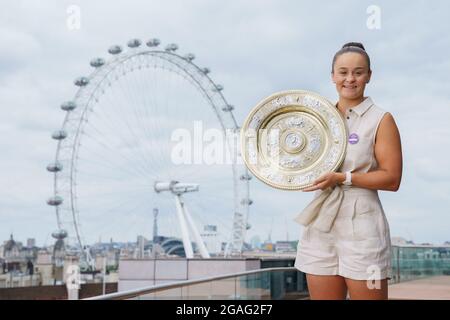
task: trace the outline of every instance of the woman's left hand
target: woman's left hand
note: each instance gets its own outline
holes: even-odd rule
[[[330,187],[334,186],[338,183],[344,181],[345,176],[343,180],[342,173],[334,172],[330,172],[321,176],[316,180],[315,180],[313,185],[310,187],[303,189],[302,191],[308,192],[309,191],[314,191],[319,189],[324,190]]]

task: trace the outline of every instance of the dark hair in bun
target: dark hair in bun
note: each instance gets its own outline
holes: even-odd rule
[[[357,47],[365,51],[365,49],[362,43],[356,42],[350,42],[345,44],[344,44],[342,48],[353,47]]]
[[[371,71],[370,64],[370,59],[362,43],[356,42],[349,42],[345,44],[344,44],[340,50],[335,53],[332,63],[332,68],[331,72],[334,73],[334,66],[337,58],[341,55],[348,52],[353,52],[358,53],[362,55],[366,58],[367,63],[369,72]]]

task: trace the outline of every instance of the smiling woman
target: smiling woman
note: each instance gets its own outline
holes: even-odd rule
[[[340,95],[340,101],[342,98],[342,103],[348,105],[351,101],[360,99],[363,95],[366,84],[369,83],[372,72],[370,66],[370,59],[362,44],[354,43],[353,42],[347,44],[334,55],[332,66],[332,71],[333,81],[336,85],[336,88]]]
[[[324,229],[323,219],[317,219],[308,224],[299,242],[295,266],[306,274],[311,299],[345,299],[349,290],[350,299],[388,299],[387,283],[390,273],[391,247],[389,226],[377,190],[398,191],[402,173],[402,156],[399,132],[392,115],[375,105],[370,97],[364,97],[365,88],[371,77],[370,59],[362,44],[352,42],[344,45],[334,56],[332,66],[332,79],[340,96],[336,107],[344,118],[349,135],[345,158],[338,172],[330,172],[318,178],[314,185],[302,191],[318,191],[313,201],[303,211],[319,210],[318,216],[328,218],[331,210],[337,210],[330,227]]]

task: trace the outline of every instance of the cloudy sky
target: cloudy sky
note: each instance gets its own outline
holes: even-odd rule
[[[1,1],[0,16],[0,194],[0,240],[7,239],[12,232],[18,240],[35,237],[39,245],[52,243],[50,235],[56,228],[55,212],[45,201],[53,193],[52,176],[44,169],[54,158],[56,143],[50,137],[52,131],[61,127],[64,114],[59,108],[60,103],[73,97],[76,91],[73,80],[92,71],[88,63],[93,56],[107,56],[106,49],[113,44],[124,44],[131,38],[160,38],[163,44],[174,42],[178,44],[182,53],[193,52],[197,55],[196,63],[212,69],[211,78],[224,86],[224,95],[236,108],[236,116],[240,124],[256,102],[274,92],[289,89],[305,89],[318,92],[333,101],[338,98],[330,79],[331,56],[347,41],[362,41],[371,57],[373,73],[372,80],[366,92],[378,105],[393,114],[401,133],[404,157],[404,176],[399,192],[379,192],[393,236],[401,236],[418,242],[430,242],[438,244],[450,239],[450,170],[448,159],[450,155],[450,42],[448,37],[450,4],[446,1],[320,1],[208,1],[59,1]],[[263,240],[272,232],[272,239],[297,239],[302,229],[291,220],[310,200],[311,194],[276,191],[253,179],[251,191],[254,202],[250,215],[251,230],[248,238],[258,234]],[[67,9],[74,4],[80,11],[80,29],[67,27],[72,14]],[[373,4],[381,19],[373,24]]]

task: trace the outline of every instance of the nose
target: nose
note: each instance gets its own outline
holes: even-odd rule
[[[350,74],[346,76],[346,81],[351,83],[352,82],[356,81],[355,80],[355,76],[354,75],[350,73]]]

